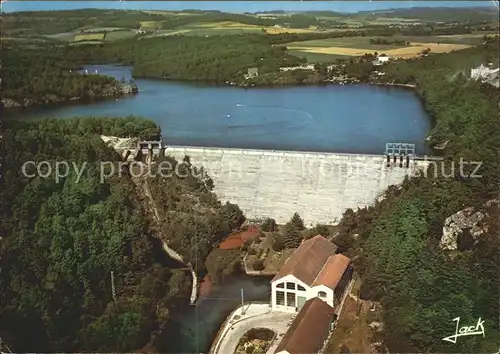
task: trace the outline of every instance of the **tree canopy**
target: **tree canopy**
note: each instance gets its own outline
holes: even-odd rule
[[[189,260],[198,257],[201,269],[209,250],[242,221],[242,212],[232,204],[222,205],[198,177],[151,181],[158,201],[165,205],[161,211],[166,223],[161,223],[163,240],[159,239],[159,230],[152,227],[151,219],[132,180],[126,175],[115,175],[102,182],[100,178],[101,161],[120,161],[118,154],[101,140],[98,134],[151,138],[160,134],[159,128],[151,121],[130,117],[126,119],[97,118],[51,119],[4,122],[2,128],[1,152],[3,173],[0,191],[0,234],[2,238],[1,256],[4,261],[2,272],[2,338],[15,352],[68,352],[89,351],[110,352],[115,351],[132,352],[148,344],[156,345],[157,339],[173,332],[169,327],[174,309],[189,300],[191,281],[189,275],[163,253],[160,241],[166,241],[178,252]],[[27,177],[21,173],[25,161],[47,162],[66,161],[83,170],[81,179],[77,181],[77,172],[73,169],[57,183],[54,175]],[[158,351],[169,351],[169,347],[159,346]]]

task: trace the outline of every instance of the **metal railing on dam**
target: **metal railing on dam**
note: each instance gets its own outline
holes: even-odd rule
[[[412,158],[407,168],[398,161],[388,163],[384,155],[341,154],[333,153],[214,148],[185,146],[165,146],[165,154],[181,160],[187,155],[194,166],[203,166],[215,184],[214,191],[223,202],[227,201],[238,204],[249,219],[273,218],[279,223],[286,223],[295,212],[299,213],[306,223],[317,223],[334,224],[339,221],[346,208],[356,208],[370,205],[391,185],[400,184],[407,175],[411,176],[426,167],[430,161]]]

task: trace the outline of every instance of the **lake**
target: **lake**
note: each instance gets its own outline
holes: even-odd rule
[[[30,108],[19,111],[6,112],[8,117],[25,118],[91,116],[124,116],[131,115],[150,118],[160,125],[165,144],[237,148],[247,148],[301,151],[383,154],[387,142],[415,143],[418,155],[429,152],[424,142],[431,123],[417,94],[411,90],[402,88],[366,85],[336,85],[265,88],[242,88],[226,86],[220,87],[160,80],[137,79],[139,94],[114,100],[101,101],[88,104],[77,104]],[[131,68],[125,66],[95,65],[87,67],[88,71],[111,76],[118,79],[131,77]]]

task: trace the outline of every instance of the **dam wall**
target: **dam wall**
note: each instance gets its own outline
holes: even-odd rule
[[[337,224],[346,208],[354,209],[371,205],[390,185],[399,184],[403,181],[406,175],[416,175],[418,170],[426,168],[428,161],[411,159],[407,168],[405,160],[401,168],[399,158],[395,161],[391,159],[389,168],[385,155],[368,155],[237,149],[193,147],[181,146],[166,146],[165,154],[181,161],[187,155],[194,166],[203,166],[215,184],[214,191],[222,201],[238,204],[249,220],[273,217],[278,224],[286,223],[295,212],[299,213],[307,226],[318,223]]]

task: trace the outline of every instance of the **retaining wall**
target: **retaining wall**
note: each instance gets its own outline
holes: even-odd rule
[[[227,201],[238,204],[248,219],[274,218],[279,224],[287,222],[295,212],[298,212],[307,224],[319,223],[334,224],[338,222],[346,209],[370,206],[390,185],[402,183],[406,175],[416,174],[418,170],[427,167],[428,161],[410,161],[410,168],[399,167],[399,159],[388,168],[384,155],[369,155],[278,151],[170,146],[166,146],[165,154],[181,160],[188,155],[192,164],[196,166],[202,165],[213,180],[215,185],[214,191],[223,202]]]

